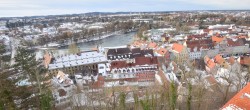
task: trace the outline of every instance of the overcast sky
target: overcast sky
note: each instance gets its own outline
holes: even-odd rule
[[[91,12],[106,12],[129,11],[169,11],[192,10],[225,10],[250,9],[250,0],[0,0],[0,17],[26,16],[41,15],[46,15],[69,14],[73,14]]]

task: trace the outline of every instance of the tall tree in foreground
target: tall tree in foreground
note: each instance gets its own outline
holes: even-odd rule
[[[14,101],[14,99],[13,95],[14,97],[15,86],[12,80],[8,79],[10,73],[2,69],[0,73],[0,98],[1,96],[0,101],[0,110],[6,110],[4,109],[11,110],[16,108]]]
[[[176,86],[174,82],[171,82],[168,95],[169,95],[169,103],[170,107],[169,105],[170,110],[175,110],[176,109],[177,97],[178,93],[177,95],[177,90]]]
[[[8,64],[9,63],[5,60],[7,59],[3,57],[3,54],[6,52],[5,47],[4,45],[0,44],[0,110],[5,110],[3,109],[11,110],[16,108],[14,100],[14,96],[15,96],[14,92],[16,87],[15,86],[15,81],[10,79],[13,74],[14,73]],[[8,63],[5,63],[6,62]]]
[[[23,48],[18,48],[17,51],[17,55],[16,53],[15,60],[16,64],[14,66],[19,72],[20,73],[19,77],[20,77],[23,79],[28,79],[29,82],[31,82],[31,85],[29,86],[30,90],[29,96],[28,94],[26,98],[25,96],[22,101],[25,103],[26,101],[28,105],[28,108],[38,108],[46,110],[49,108],[50,108],[51,100],[52,99],[49,91],[46,84],[44,81],[48,80],[45,74],[46,72],[46,70],[41,63],[42,62],[36,61],[35,56],[35,54],[28,50]],[[50,103],[45,103],[48,102]],[[27,104],[22,104],[25,105]]]
[[[191,105],[192,97],[191,92],[192,94],[192,86],[189,82],[188,84],[188,91],[187,104],[187,109],[190,110],[191,110]]]

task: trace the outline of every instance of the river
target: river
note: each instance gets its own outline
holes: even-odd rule
[[[103,47],[110,47],[123,46],[128,44],[132,42],[133,40],[134,35],[137,33],[134,32],[130,32],[132,33],[124,34],[114,35],[100,40],[87,42],[85,43],[78,44],[78,48],[79,46],[82,51],[89,50],[97,46],[97,45],[101,45]]]
[[[102,46],[103,47],[111,47],[124,46],[133,42],[134,38],[134,35],[137,33],[135,32],[131,32],[126,34],[121,34],[110,36],[106,38],[94,41],[86,42],[77,44],[77,45],[80,49],[82,51],[86,51],[90,50],[94,48],[98,45]],[[52,50],[52,51],[55,56],[67,54],[68,52],[68,48],[61,48],[63,49],[58,49]],[[43,52],[43,50],[38,50],[36,53],[36,58],[42,58]]]

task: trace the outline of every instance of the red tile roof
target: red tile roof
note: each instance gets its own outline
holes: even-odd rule
[[[114,68],[120,68],[129,67],[130,65],[125,62],[127,61],[114,61],[112,62],[111,63],[111,69]],[[131,66],[132,66],[132,65],[131,64]]]
[[[235,59],[232,55],[228,60],[228,61],[231,65],[235,63]]]
[[[187,36],[187,38],[188,40],[197,39],[205,38],[207,35],[207,33],[203,34],[191,35]]]
[[[128,63],[125,61],[115,61],[111,62],[111,69],[116,68],[123,68],[130,67],[138,65],[144,65],[148,64],[149,65],[158,64],[158,62],[157,57],[136,57],[135,59],[135,63]]]
[[[176,52],[181,53],[184,48],[184,46],[180,44],[176,43],[174,43],[172,47],[172,50],[175,50]]]
[[[250,67],[250,57],[248,56],[243,56],[245,57],[241,57],[240,60],[240,64],[245,65],[249,65]]]
[[[167,49],[163,48],[161,48],[155,52],[159,53],[158,54],[164,55],[168,52]]]
[[[214,59],[215,63],[221,64],[220,65],[224,63],[225,61],[222,57],[222,56],[218,54],[219,55],[216,55]]]
[[[241,90],[231,99],[222,107],[222,110],[232,109],[236,109],[236,108],[244,110],[250,110],[250,83],[249,83]]]
[[[216,43],[220,43],[222,41],[224,41],[222,40],[226,37],[215,36],[212,36],[212,41]]]
[[[148,48],[154,48],[158,45],[154,42],[152,42],[148,44]]]
[[[213,60],[212,60],[207,56],[205,56],[204,58],[205,64],[206,62],[207,67],[211,69],[215,67],[216,64],[215,64]]]
[[[201,47],[203,49],[210,49],[214,47],[213,44],[212,40],[210,39],[202,39],[200,40],[186,41],[187,47],[190,48],[190,51],[193,52],[195,47],[197,47],[197,51],[200,51]]]
[[[211,60],[210,59],[207,63],[207,66],[211,69],[215,67],[215,63]]]
[[[243,39],[239,39],[235,40],[235,41],[229,38],[227,38],[228,45],[231,46],[241,46],[245,45]]]
[[[157,57],[151,57],[153,58],[149,57],[138,57],[136,58],[135,59],[135,65],[143,65],[147,64],[150,65],[154,64],[158,64],[158,62]]]

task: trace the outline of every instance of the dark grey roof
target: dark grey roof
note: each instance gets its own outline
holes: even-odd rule
[[[107,53],[107,56],[109,56],[112,55],[110,56],[116,55],[120,55],[132,53],[131,52],[129,48],[118,48],[116,49],[109,49]]]

